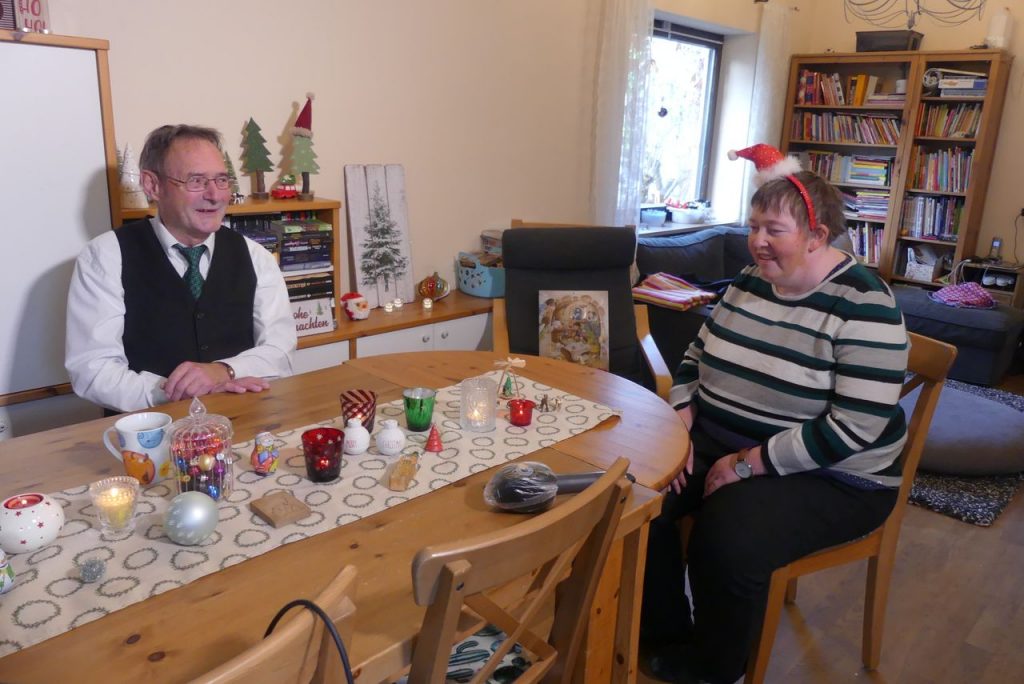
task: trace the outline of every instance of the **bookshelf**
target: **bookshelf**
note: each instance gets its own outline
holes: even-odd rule
[[[829,178],[844,194],[848,227],[859,259],[874,268],[887,280],[932,286],[958,262],[974,255],[1012,57],[1000,49],[940,52],[911,51],[792,56],[781,149],[802,158],[805,167]],[[908,266],[909,254],[934,258],[939,264],[931,270]]]
[[[332,199],[316,199],[308,201],[297,200],[277,200],[257,201],[247,198],[243,203],[229,205],[225,211],[228,222],[235,218],[251,218],[262,217],[274,220],[280,218],[282,214],[308,213],[311,217],[331,225],[332,242],[331,267],[327,269],[285,272],[286,280],[303,275],[333,272],[332,297],[336,330],[300,337],[300,347],[314,346],[338,341],[337,327],[344,315],[338,306],[341,294],[346,293],[347,281],[344,275],[341,247],[343,234],[340,229],[340,202]],[[157,207],[151,206],[146,209],[122,209],[121,214],[121,223],[155,215]]]

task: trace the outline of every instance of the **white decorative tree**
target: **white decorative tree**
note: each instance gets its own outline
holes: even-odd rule
[[[122,152],[118,153],[119,164],[122,208],[129,209],[144,209],[149,207],[148,200],[140,184],[141,174],[138,164],[130,144],[126,144]]]

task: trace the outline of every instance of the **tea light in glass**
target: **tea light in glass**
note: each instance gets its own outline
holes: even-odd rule
[[[385,313],[390,313],[393,311],[394,307],[393,302],[388,301],[384,303],[383,308]]]
[[[89,490],[93,505],[100,524],[101,532],[128,532],[134,529],[136,508],[138,499],[139,483],[135,478],[128,476],[119,476],[98,481],[91,484]]]
[[[394,310],[395,309],[401,309],[403,306],[403,301],[400,297],[396,297],[393,303]]]
[[[495,423],[497,386],[494,380],[484,377],[464,379],[461,384],[460,424],[463,429],[474,432],[486,432],[495,429]]]
[[[432,310],[433,306],[433,300],[428,297],[424,297],[422,301],[422,306],[423,310],[427,311]]]

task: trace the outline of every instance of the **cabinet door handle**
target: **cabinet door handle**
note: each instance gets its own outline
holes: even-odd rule
[[[450,334],[446,331],[445,331],[441,333],[441,338],[443,339],[447,339],[449,335]]]
[[[428,335],[424,335],[421,339],[421,341],[425,344],[429,343],[430,339],[430,336]]]

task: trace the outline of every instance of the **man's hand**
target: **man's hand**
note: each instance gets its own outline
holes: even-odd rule
[[[163,389],[169,401],[175,401],[188,397],[202,396],[217,391],[218,386],[223,385],[231,381],[228,371],[222,364],[214,363],[200,363],[185,361],[175,368],[164,383]]]
[[[694,467],[694,448],[691,441],[686,463],[681,471],[670,481],[669,486],[662,490],[664,494],[669,488],[677,495],[681,494],[682,490],[687,485],[687,475],[692,475]]]
[[[270,383],[266,380],[259,377],[249,376],[228,381],[217,386],[213,391],[218,392],[242,393],[251,392],[260,392],[269,389]]]

